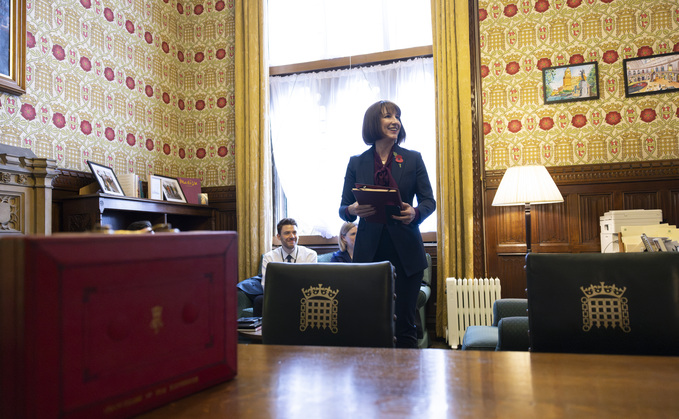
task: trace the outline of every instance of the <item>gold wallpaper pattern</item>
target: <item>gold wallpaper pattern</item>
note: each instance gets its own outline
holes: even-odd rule
[[[589,164],[670,159],[679,159],[679,93],[670,93],[624,98],[623,59],[679,51],[679,0],[479,0],[479,7],[485,168],[489,170],[503,169],[514,165],[541,164],[548,166]],[[600,98],[595,100],[544,105],[541,68],[598,61]]]
[[[59,167],[87,171],[87,159],[112,167],[116,173],[136,173],[145,179],[150,174],[200,178],[203,186],[235,185],[234,65],[235,27],[234,0],[200,0],[181,3],[174,0],[27,0],[27,93],[21,96],[0,94],[0,143],[29,148],[40,157],[56,159]]]

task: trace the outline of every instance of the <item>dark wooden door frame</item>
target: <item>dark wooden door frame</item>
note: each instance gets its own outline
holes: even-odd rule
[[[485,249],[484,198],[485,168],[483,154],[484,156],[482,93],[482,87],[480,67],[481,65],[480,32],[478,10],[478,0],[469,0],[469,29],[470,57],[472,128],[473,184],[473,237],[475,237],[473,248],[473,268],[475,277],[486,277]]]

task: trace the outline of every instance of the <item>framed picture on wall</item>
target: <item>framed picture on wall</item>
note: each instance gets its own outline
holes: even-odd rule
[[[87,161],[92,173],[97,181],[103,193],[111,195],[121,196],[125,196],[123,189],[116,176],[114,171],[109,167],[89,161]]]
[[[25,94],[26,29],[26,0],[0,0],[0,91],[16,95]]]
[[[542,71],[544,91],[544,104],[551,104],[599,99],[598,66],[598,62],[588,62],[590,63],[574,64],[544,68]]]
[[[675,52],[665,54],[643,57],[636,57],[623,60],[623,65],[625,89],[625,97],[634,97],[655,94],[675,92],[679,90],[679,52]]]

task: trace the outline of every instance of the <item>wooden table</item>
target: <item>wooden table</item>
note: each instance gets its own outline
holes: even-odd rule
[[[418,418],[459,417],[484,418],[642,417],[647,418],[676,417],[679,413],[679,358],[668,357],[552,354],[512,352],[457,351],[442,349],[388,349],[251,345],[238,345],[238,375],[235,379],[139,416],[145,419],[188,418],[353,418],[408,417]]]

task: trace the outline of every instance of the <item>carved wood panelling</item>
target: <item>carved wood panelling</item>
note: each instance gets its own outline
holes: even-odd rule
[[[503,298],[526,298],[525,287],[526,289],[525,272],[525,254],[520,255],[506,256],[499,256],[498,259],[499,272],[488,275],[487,277],[498,278],[500,279],[502,289],[501,294]],[[516,278],[519,280],[511,280]]]
[[[24,219],[22,203],[24,199],[24,193],[18,193],[13,195],[0,193],[0,237],[5,234],[14,233],[25,233],[25,226],[21,224]]]
[[[32,151],[23,148],[0,144],[0,235],[33,234],[48,235],[52,233],[52,182],[56,174],[56,161],[51,159],[39,158]]]
[[[559,167],[552,167],[548,169],[564,197],[564,204],[534,205],[531,212],[532,252],[561,252],[566,253],[601,252],[600,217],[605,213],[612,210],[643,209],[662,209],[663,221],[673,225],[679,225],[679,160]],[[522,207],[494,207],[490,205],[502,177],[503,171],[486,171],[484,218],[486,225],[485,237],[486,271],[483,276],[501,278],[503,297],[525,298],[525,274],[523,267],[526,248],[524,214]]]
[[[623,197],[624,207],[628,208],[651,209],[655,209],[659,208],[659,191],[642,191],[640,192],[623,192]]]
[[[568,227],[567,206],[565,202],[557,204],[533,205],[531,211],[531,229],[533,233],[532,240],[543,245],[548,244],[567,244],[569,239],[568,232]]]
[[[578,207],[579,211],[577,215],[578,230],[580,234],[578,242],[583,243],[594,243],[600,241],[600,216],[609,211],[612,206],[612,193],[604,193],[602,194],[582,194],[577,196],[579,203]]]
[[[679,160],[662,160],[658,161],[635,162],[608,164],[598,164],[574,166],[559,166],[549,167],[549,171],[558,186],[592,184],[605,184],[625,182],[632,182],[642,180],[675,180],[679,178]],[[496,190],[504,174],[503,170],[485,171],[486,188]]]
[[[236,191],[235,186],[224,186],[222,187],[206,187],[202,189],[202,192],[207,193],[209,198],[209,205],[217,209],[215,224],[217,230],[222,230],[237,231],[236,202]]]
[[[73,191],[77,192],[80,188],[96,181],[90,172],[85,172],[61,168],[57,172],[58,174],[52,183],[54,189]]]
[[[497,207],[498,222],[497,225],[497,240],[499,245],[513,245],[525,243],[525,219],[523,206],[506,206],[502,207]]]
[[[667,214],[667,219],[674,220],[679,219],[679,189],[677,189],[668,191],[668,196],[667,204],[669,207],[667,211],[663,210],[663,214]]]

